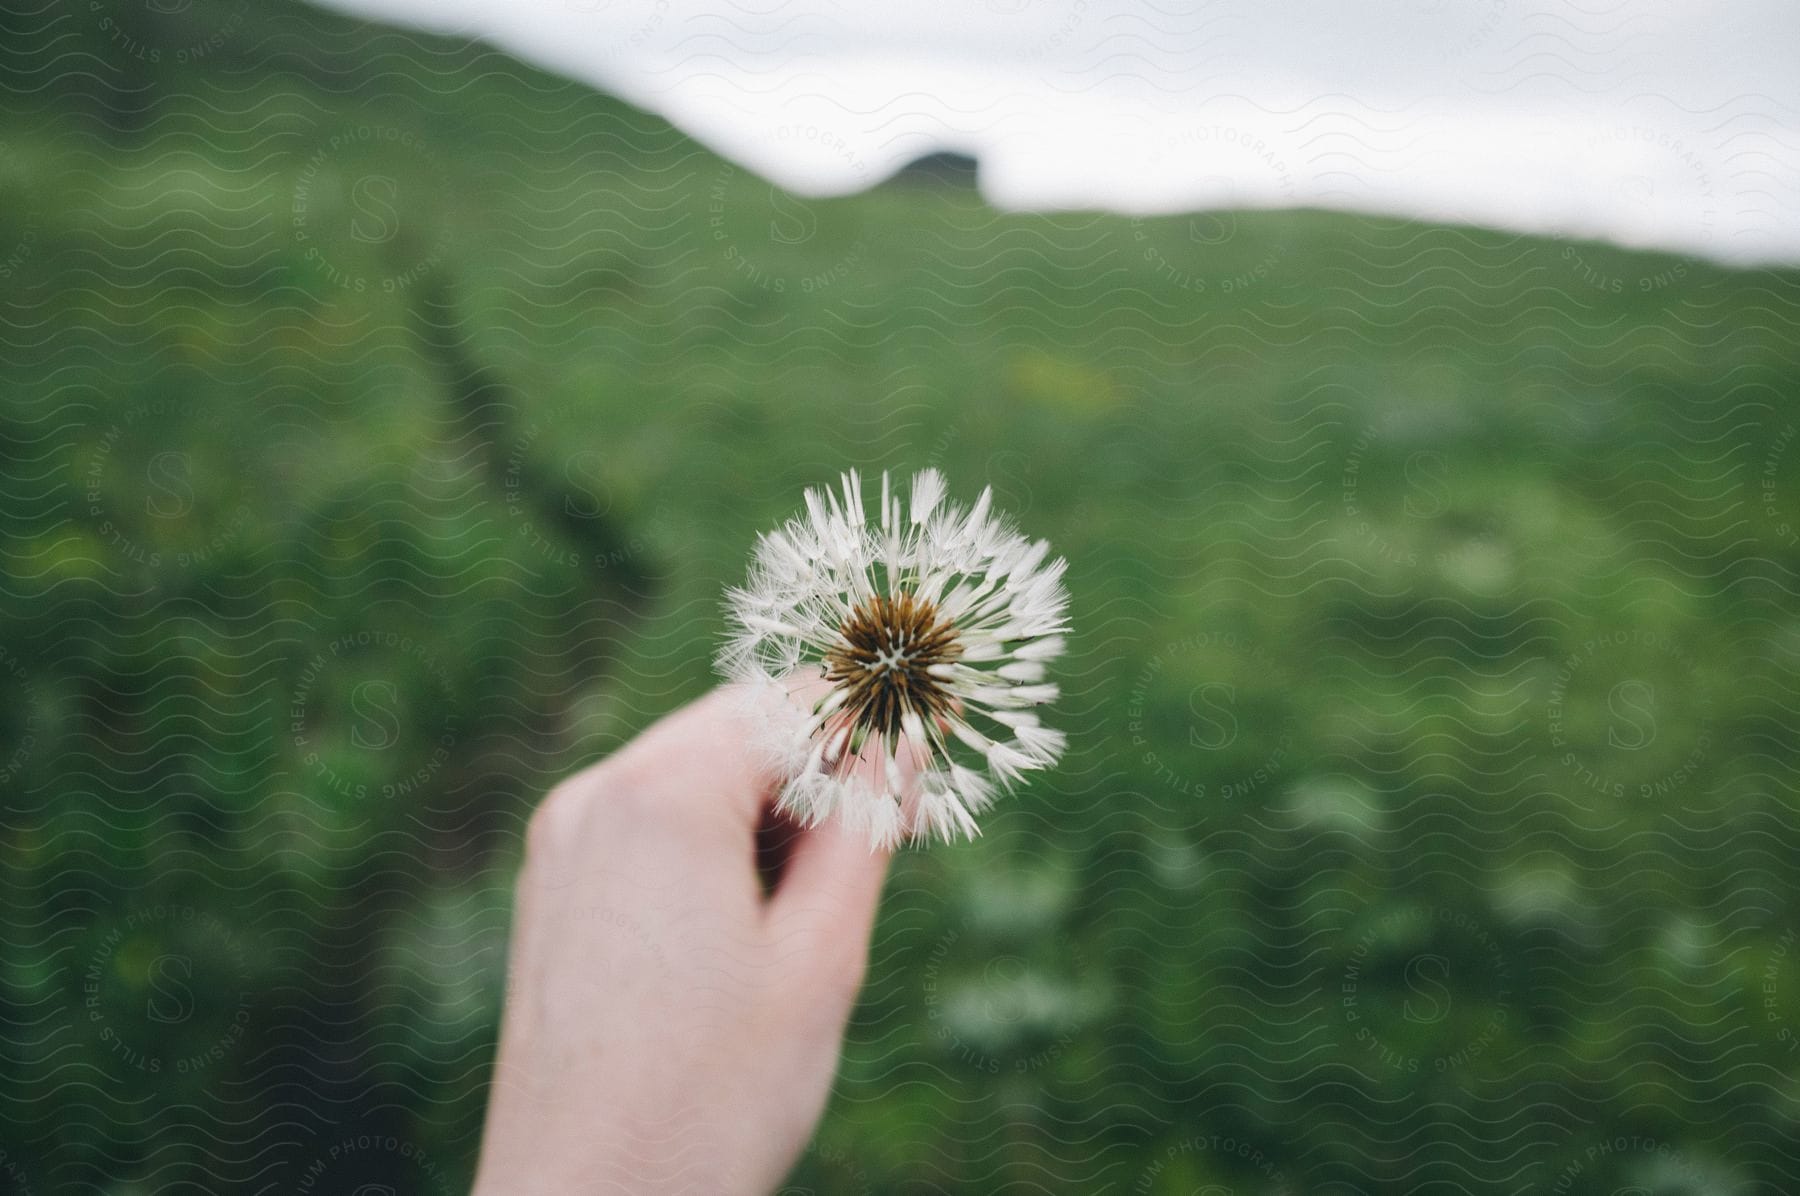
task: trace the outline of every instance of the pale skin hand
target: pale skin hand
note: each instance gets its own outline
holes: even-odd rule
[[[662,719],[612,756],[557,786],[532,818],[517,896],[508,992],[475,1196],[607,1193],[766,1194],[777,1187],[806,1143],[824,1107],[846,1021],[860,984],[888,856],[832,823],[797,833],[773,891],[765,897],[757,869],[756,837],[776,788],[752,751],[738,693],[722,689]]]

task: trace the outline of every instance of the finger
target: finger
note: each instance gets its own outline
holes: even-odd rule
[[[867,834],[835,819],[804,830],[793,844],[783,874],[768,903],[768,914],[778,949],[791,949],[801,957],[794,961],[799,972],[813,978],[822,979],[853,996],[865,967],[869,940],[892,853],[884,849],[871,849]]]
[[[785,716],[775,696],[738,686],[723,686],[662,718],[605,761],[611,784],[642,793],[656,808],[722,820],[721,825],[752,835],[780,780],[780,764],[771,746],[778,742],[770,730]]]

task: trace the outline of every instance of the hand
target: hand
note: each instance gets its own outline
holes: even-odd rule
[[[531,821],[518,889],[507,998],[475,1196],[601,1193],[769,1193],[788,1172],[824,1109],[844,1026],[860,984],[888,856],[833,823],[802,831],[771,818],[774,783],[752,750],[741,693],[723,688],[656,723],[613,756],[562,783],[542,804]],[[780,872],[766,897],[760,868]]]

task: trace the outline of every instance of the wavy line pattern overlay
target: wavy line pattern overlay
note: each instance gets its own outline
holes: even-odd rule
[[[0,13],[0,793],[0,1191],[11,1193],[435,1193],[467,1190],[486,1098],[524,819],[554,781],[708,687],[723,585],[740,578],[752,539],[838,469],[942,467],[960,493],[983,485],[1070,560],[1076,639],[1060,670],[1067,762],[994,813],[977,843],[897,858],[828,1116],[791,1180],[791,1193],[1789,1193],[1800,1189],[1800,275],[1405,220],[1288,211],[1154,218],[996,213],[942,160],[852,198],[806,201],[775,189],[643,113],[467,40],[402,32],[275,0],[21,0]],[[1800,160],[1757,95],[1709,114],[1733,171],[1709,176],[1721,230],[1793,219]],[[1368,135],[1351,100],[1261,151],[1276,174],[1360,181],[1407,145]],[[1607,38],[1620,10],[1569,8],[1570,43]],[[1679,156],[1645,116],[1622,132]],[[778,37],[780,9],[739,14]]]

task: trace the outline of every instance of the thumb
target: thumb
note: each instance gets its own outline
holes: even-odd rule
[[[846,828],[837,818],[801,831],[787,859],[778,884],[767,905],[767,914],[779,951],[792,954],[796,973],[825,988],[843,994],[845,1011],[853,1000],[866,968],[868,944],[891,856],[889,849],[871,847],[867,833]]]

